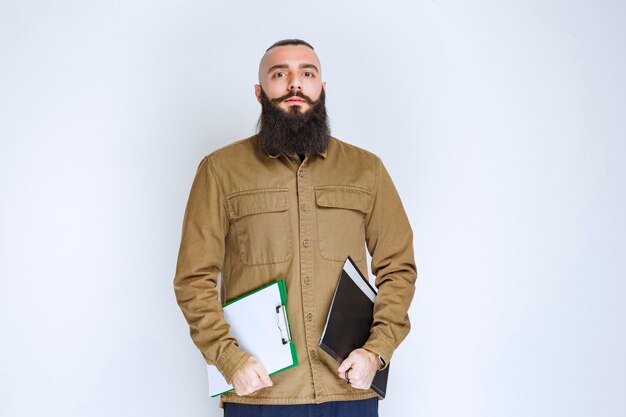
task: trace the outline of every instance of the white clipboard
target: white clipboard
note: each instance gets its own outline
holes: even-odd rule
[[[286,304],[287,300],[286,286],[284,280],[279,280],[230,302],[224,305],[224,317],[231,327],[231,332],[238,341],[241,349],[247,351],[261,362],[271,376],[277,373],[298,365],[298,358],[295,345],[292,340]],[[210,397],[218,396],[234,389],[214,365],[207,365],[209,388]]]

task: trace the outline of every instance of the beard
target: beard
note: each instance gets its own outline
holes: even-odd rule
[[[261,90],[261,101],[262,111],[257,124],[258,136],[258,143],[262,151],[271,156],[311,155],[323,153],[328,146],[330,135],[330,128],[326,111],[324,90],[323,89],[318,100],[314,101],[300,92],[293,93],[274,99],[269,99],[263,90]],[[290,106],[288,113],[277,106],[278,104],[288,98],[294,96],[302,98],[309,104],[309,108],[306,112],[302,112],[299,106]]]

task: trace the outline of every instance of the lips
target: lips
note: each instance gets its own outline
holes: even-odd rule
[[[292,92],[289,93],[280,97],[275,98],[270,100],[271,102],[276,104],[285,103],[288,105],[300,105],[306,103],[311,105],[315,102],[308,97],[299,91],[294,93]]]
[[[300,104],[305,103],[305,100],[301,98],[297,97],[292,97],[285,100],[285,102],[289,104]]]

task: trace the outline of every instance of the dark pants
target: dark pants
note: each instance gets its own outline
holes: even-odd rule
[[[287,405],[255,405],[231,403],[224,403],[224,417],[378,417],[378,398],[372,398],[365,400],[342,401],[328,402],[317,404]]]

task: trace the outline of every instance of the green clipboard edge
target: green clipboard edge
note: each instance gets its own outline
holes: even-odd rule
[[[287,294],[285,281],[282,279],[266,285],[253,291],[236,298],[224,304],[223,307],[225,307],[248,296],[272,286],[278,284],[279,292],[282,306],[284,305],[287,316],[287,324],[290,334],[292,334],[287,303]],[[296,347],[294,342],[290,339],[290,348],[293,362],[293,364],[269,374],[271,376],[299,365],[299,360]],[[217,397],[234,390],[233,388],[211,396],[213,398]]]

